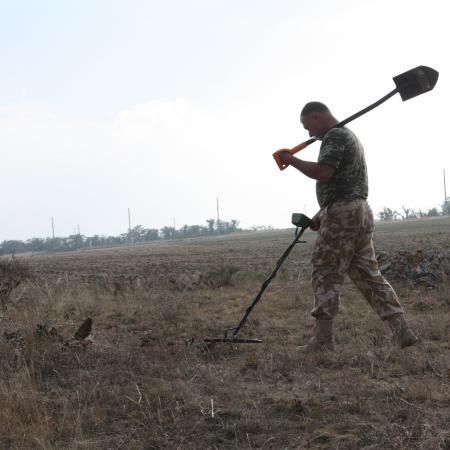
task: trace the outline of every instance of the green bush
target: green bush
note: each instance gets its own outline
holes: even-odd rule
[[[233,265],[229,264],[220,264],[209,268],[204,272],[200,276],[200,284],[209,287],[213,288],[217,288],[225,286],[230,286],[232,283],[232,278],[235,273],[239,271],[239,268]]]

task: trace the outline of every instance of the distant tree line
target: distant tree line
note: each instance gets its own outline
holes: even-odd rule
[[[172,227],[166,226],[160,229],[148,228],[138,225],[128,231],[118,236],[107,236],[95,235],[90,237],[79,234],[74,234],[67,237],[43,238],[32,238],[25,241],[13,240],[9,240],[3,241],[0,245],[0,255],[29,252],[49,251],[47,252],[74,250],[85,248],[114,246],[118,245],[134,243],[140,243],[160,240],[181,239],[186,238],[228,234],[232,232],[241,231],[239,227],[239,221],[235,220],[227,221],[208,219],[206,225],[185,225],[178,229]]]
[[[450,216],[450,198],[447,199],[441,206],[440,212],[437,208],[432,208],[425,212],[421,210],[416,210],[403,206],[401,212],[392,209],[388,207],[384,207],[378,214],[379,219],[383,221],[396,220],[416,219],[429,217]]]

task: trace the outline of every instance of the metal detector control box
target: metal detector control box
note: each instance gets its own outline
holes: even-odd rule
[[[292,214],[292,218],[291,220],[292,224],[299,228],[307,228],[311,226],[312,224],[312,220],[308,217],[305,215],[301,213],[294,213]]]

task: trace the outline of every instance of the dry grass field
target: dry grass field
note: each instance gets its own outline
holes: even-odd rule
[[[201,337],[220,337],[225,329],[236,325],[285,248],[293,239],[293,231],[234,234],[224,237],[154,243],[136,246],[43,255],[26,255],[19,259],[29,267],[33,277],[18,286],[5,298],[0,316],[0,449],[6,449],[130,449],[424,449],[450,449],[450,395],[449,380],[450,283],[448,277],[436,290],[394,283],[412,326],[421,339],[417,346],[401,351],[393,346],[388,329],[373,313],[349,281],[344,287],[341,310],[335,324],[337,351],[303,358],[296,349],[311,336],[313,323],[309,315],[312,302],[309,260],[315,235],[306,231],[305,242],[296,247],[252,314],[241,336],[262,338],[262,344],[205,344]],[[450,219],[438,219],[378,224],[375,236],[377,251],[431,249],[450,253]],[[75,332],[87,317],[93,318],[92,335],[85,339],[73,339]]]

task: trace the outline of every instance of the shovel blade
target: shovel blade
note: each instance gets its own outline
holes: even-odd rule
[[[437,82],[439,74],[436,70],[426,66],[419,66],[394,77],[392,78],[403,101],[405,101],[429,91],[433,89]]]

